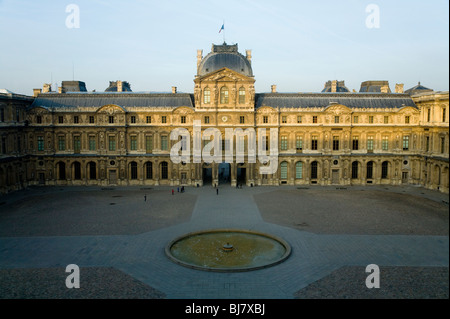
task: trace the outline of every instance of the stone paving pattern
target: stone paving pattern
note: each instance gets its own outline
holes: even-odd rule
[[[365,298],[448,298],[449,229],[448,206],[448,195],[411,186],[397,187],[347,187],[343,189],[316,186],[301,188],[288,186],[235,189],[225,185],[219,188],[219,196],[212,187],[186,188],[186,193],[171,194],[171,188],[100,188],[72,187],[34,188],[0,197],[0,298],[117,298],[220,299]],[[165,246],[174,238],[190,232],[217,228],[236,228],[266,232],[285,239],[292,246],[292,255],[288,260],[272,268],[240,273],[216,273],[189,269],[173,263],[164,255]],[[81,269],[81,288],[76,294],[65,287],[65,275],[60,272],[69,264],[77,264]],[[366,276],[365,267],[369,264],[380,265],[382,289],[376,292],[368,292],[364,285]],[[417,289],[411,282],[417,282],[423,288]]]

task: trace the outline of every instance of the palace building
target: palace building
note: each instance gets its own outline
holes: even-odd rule
[[[363,81],[359,92],[350,92],[343,81],[327,81],[321,93],[279,93],[273,84],[270,93],[256,93],[251,51],[247,50],[245,55],[238,52],[238,45],[212,45],[212,51],[205,56],[200,49],[197,53],[197,72],[195,76],[193,94],[179,93],[174,86],[171,93],[146,93],[132,92],[129,82],[111,81],[105,92],[87,92],[85,83],[80,81],[65,81],[58,92],[52,92],[50,85],[44,85],[44,90],[36,89],[33,97],[15,94],[5,90],[0,91],[0,192],[5,193],[32,185],[143,185],[200,186],[221,184],[254,186],[275,185],[419,185],[449,193],[449,92],[434,92],[420,84],[404,92],[402,84],[397,84],[393,94],[387,81]],[[187,161],[177,164],[171,161],[170,150],[177,141],[170,140],[170,133],[177,128],[184,128],[193,134],[194,121],[200,121],[202,131],[213,127],[222,133],[221,150],[236,146],[237,140],[226,140],[225,129],[275,129],[278,134],[278,148],[277,171],[273,174],[260,174],[259,168],[267,163],[251,163],[246,156],[243,162],[217,163]],[[264,149],[270,150],[270,139],[267,135],[261,139]],[[244,138],[243,145],[246,153],[248,141]],[[204,139],[202,147],[209,142]]]

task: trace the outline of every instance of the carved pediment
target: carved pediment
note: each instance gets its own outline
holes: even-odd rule
[[[126,112],[125,109],[117,105],[107,105],[100,107],[97,111],[97,113],[104,114],[108,114],[110,115],[118,113],[124,113]]]
[[[349,108],[343,105],[337,104],[332,104],[325,109],[324,112],[327,113],[337,116],[348,114],[352,112]]]
[[[199,78],[195,81],[208,82],[248,82],[250,81],[254,82],[254,79],[250,77],[247,77],[230,69],[226,68],[222,68],[222,69]]]

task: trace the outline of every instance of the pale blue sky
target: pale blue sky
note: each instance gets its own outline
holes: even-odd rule
[[[121,80],[130,82],[133,91],[170,91],[173,85],[183,92],[193,92],[197,49],[204,49],[204,55],[210,52],[212,43],[221,44],[224,40],[219,30],[224,20],[226,41],[230,44],[238,43],[240,52],[244,54],[246,49],[252,49],[253,63],[257,92],[268,92],[271,84],[277,84],[279,92],[320,92],[327,80],[344,80],[349,89],[359,91],[361,82],[369,80],[389,80],[392,91],[397,83],[404,83],[406,90],[421,81],[424,86],[447,92],[449,87],[449,0],[418,1],[414,0],[358,0],[326,1],[249,0],[213,1],[187,0],[153,1],[136,0],[128,1],[84,0],[0,0],[0,88],[5,88],[17,93],[32,95],[32,88],[41,88],[44,82],[72,80],[72,63],[75,67],[75,80],[85,81],[88,90],[105,91],[110,81]],[[80,9],[80,29],[66,28],[66,7],[70,4],[77,4]],[[380,7],[380,28],[366,28],[366,7],[373,3]]]

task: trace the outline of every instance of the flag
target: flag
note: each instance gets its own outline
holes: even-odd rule
[[[223,29],[224,31],[224,23],[219,31],[220,34]]]

